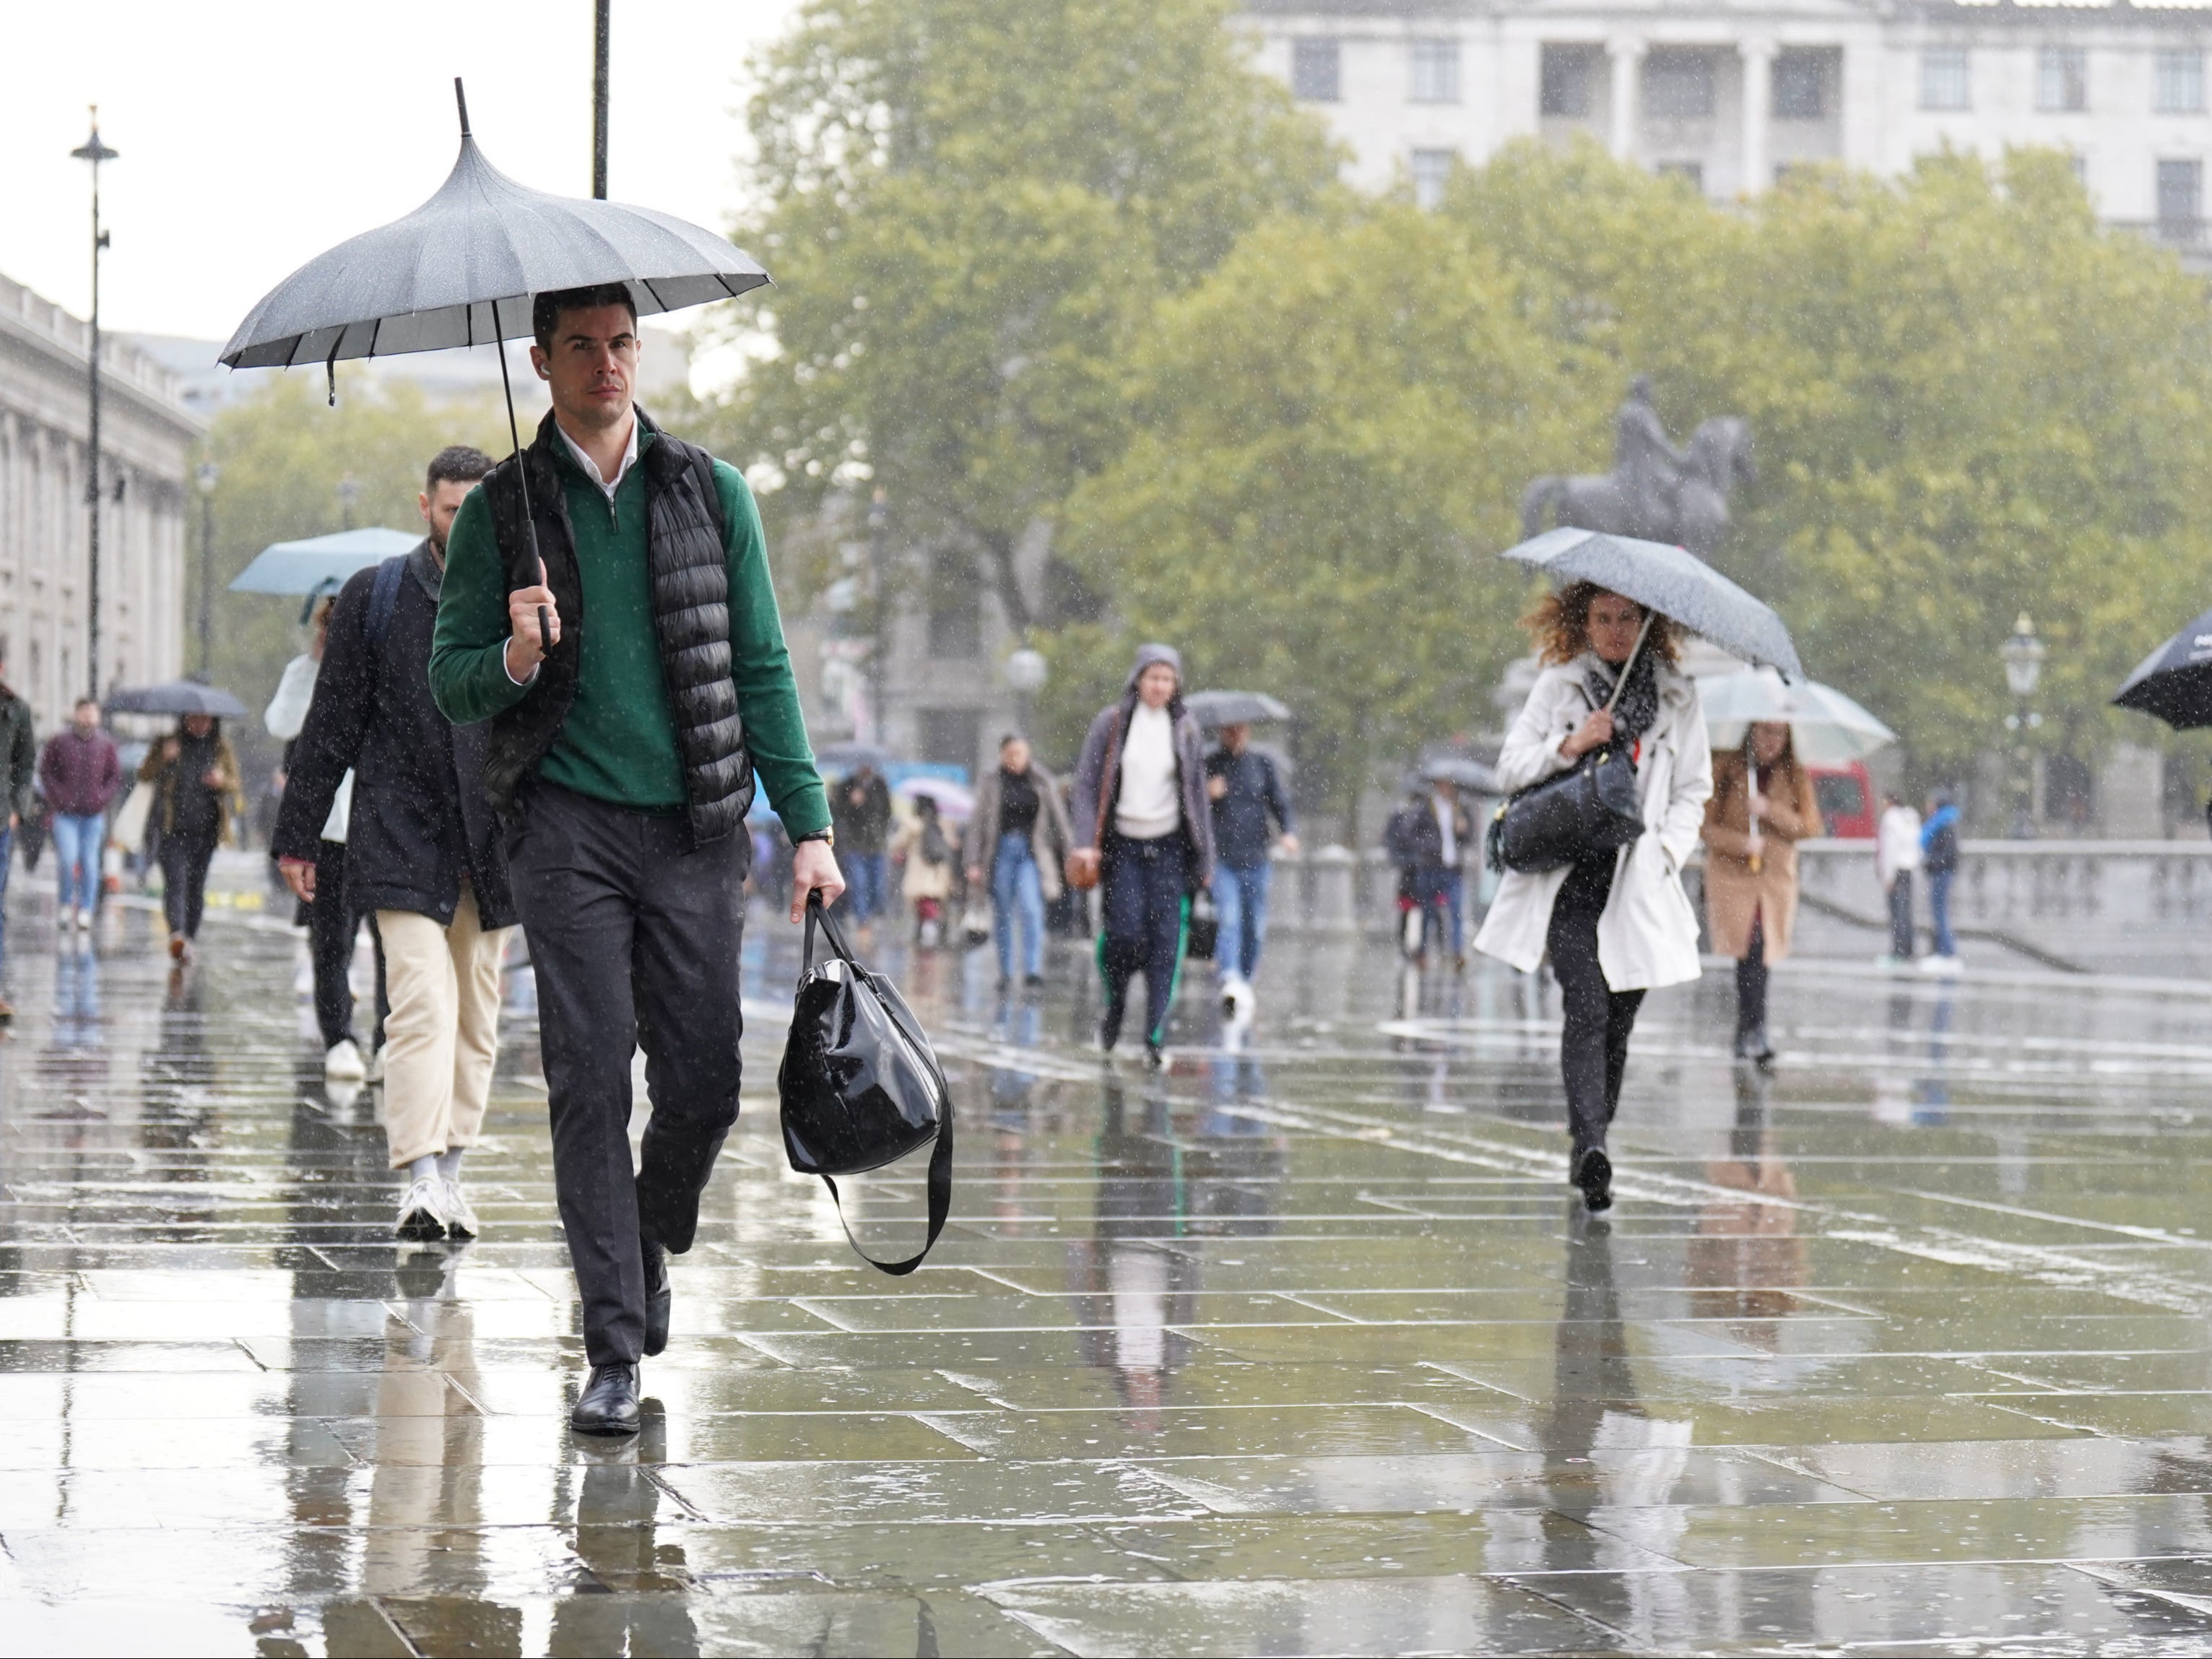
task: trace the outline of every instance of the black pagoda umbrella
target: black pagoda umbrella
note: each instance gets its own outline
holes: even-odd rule
[[[531,335],[533,297],[538,294],[617,283],[626,284],[639,315],[653,314],[743,295],[770,280],[757,262],[714,232],[659,211],[601,200],[559,197],[527,188],[506,177],[484,159],[471,137],[461,82],[455,79],[461,148],[449,178],[431,198],[404,218],[350,239],[308,262],[263,298],[238,328],[218,359],[233,368],[324,363],[335,401],[335,363],[340,360],[486,344],[498,352],[512,440],[520,448],[502,342]]]
[[[2180,731],[2212,726],[2212,611],[2207,611],[2159,647],[2135,670],[2112,699],[2114,705],[2153,715]]]

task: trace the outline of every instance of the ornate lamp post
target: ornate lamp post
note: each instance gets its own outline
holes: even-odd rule
[[[1032,647],[1024,647],[1012,653],[1006,661],[1003,671],[1006,684],[1015,693],[1018,702],[1018,729],[1026,738],[1032,722],[1032,699],[1048,680],[1048,663],[1042,654]]]
[[[2042,724],[2042,716],[2028,705],[2039,683],[2046,647],[2035,635],[2030,616],[2024,611],[2018,617],[2014,632],[1999,648],[2009,689],[2018,706],[2006,719],[2007,730],[2016,736],[2015,758],[2020,770],[2012,833],[2015,839],[2033,838],[2033,754],[2026,734]]]
[[[118,158],[118,153],[103,143],[98,131],[96,104],[91,107],[91,132],[86,143],[70,151],[71,156],[91,164],[92,281],[89,325],[88,400],[86,501],[88,508],[88,694],[96,698],[100,694],[100,586],[101,486],[100,470],[101,360],[100,309],[100,278],[102,252],[109,246],[110,236],[101,225],[99,190],[100,164]]]
[[[220,465],[210,460],[202,462],[196,470],[195,479],[203,503],[199,592],[198,614],[198,677],[203,684],[211,683],[211,593],[214,572],[213,550],[213,497],[220,476]]]

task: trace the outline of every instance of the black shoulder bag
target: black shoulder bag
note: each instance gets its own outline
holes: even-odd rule
[[[1615,850],[1636,840],[1644,831],[1634,765],[1626,750],[1615,743],[1583,755],[1570,769],[1517,792],[1496,810],[1486,836],[1486,857],[1492,870],[1538,874]],[[1618,702],[1651,626],[1648,615],[1635,649],[1619,673],[1607,711]]]
[[[946,1084],[926,1035],[894,986],[854,958],[816,892],[809,892],[801,969],[787,1044],[779,1073],[781,1129],[792,1168],[822,1176],[842,1213],[834,1176],[861,1174],[892,1163],[935,1139],[927,1177],[927,1232],[921,1251],[899,1262],[876,1261],[847,1235],[865,1260],[890,1275],[905,1275],[917,1269],[939,1238],[950,1211],[953,1144],[952,1109]],[[827,937],[831,954],[817,966],[814,960],[817,923]]]

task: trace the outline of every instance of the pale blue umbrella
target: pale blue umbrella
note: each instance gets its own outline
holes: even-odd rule
[[[421,542],[422,535],[380,527],[369,527],[270,544],[228,585],[231,592],[301,596],[341,585],[351,575],[395,555],[407,553]]]

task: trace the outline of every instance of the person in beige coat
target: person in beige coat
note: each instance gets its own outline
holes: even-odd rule
[[[1753,724],[1747,741],[1757,765],[1754,781],[1743,749],[1727,750],[1713,761],[1713,793],[1706,804],[1701,836],[1707,849],[1705,882],[1709,931],[1715,950],[1736,959],[1738,1013],[1734,1051],[1737,1057],[1769,1064],[1775,1056],[1766,1032],[1767,969],[1789,953],[1798,896],[1796,842],[1824,833],[1813,781],[1795,754],[1789,726],[1783,721]]]
[[[896,830],[886,849],[890,856],[903,860],[901,894],[913,914],[916,942],[932,947],[941,939],[944,908],[952,891],[956,849],[943,827],[937,802],[927,794],[916,797],[914,815]]]
[[[1630,1036],[1645,991],[1700,976],[1696,921],[1679,876],[1694,848],[1712,781],[1710,745],[1695,685],[1677,666],[1674,623],[1656,615],[1641,652],[1635,647],[1647,614],[1635,601],[1579,581],[1545,601],[1527,620],[1545,664],[1506,738],[1495,769],[1500,789],[1515,793],[1567,770],[1585,753],[1611,744],[1627,749],[1634,766],[1644,831],[1624,848],[1543,872],[1506,872],[1474,942],[1476,950],[1530,973],[1548,953],[1563,998],[1561,1066],[1572,1146],[1570,1176],[1592,1212],[1612,1204],[1607,1133],[1618,1107]],[[1624,671],[1627,683],[1607,711]]]

